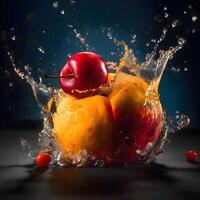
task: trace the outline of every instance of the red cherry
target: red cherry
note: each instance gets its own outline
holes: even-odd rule
[[[72,94],[74,90],[79,90],[79,91],[83,90],[94,89],[98,88],[99,86],[107,83],[108,79],[108,71],[107,66],[104,60],[98,55],[94,53],[90,52],[80,52],[71,56],[67,63],[66,64],[62,69],[60,73],[60,83],[62,90],[66,93],[71,94],[78,97],[77,93]]]
[[[39,153],[37,156],[36,161],[36,165],[41,168],[43,168],[48,167],[49,163],[50,163],[51,159],[50,155],[47,153]]]
[[[198,153],[194,150],[189,150],[187,153],[187,160],[190,162],[196,162],[198,157]]]

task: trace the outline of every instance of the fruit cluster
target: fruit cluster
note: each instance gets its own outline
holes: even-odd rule
[[[134,162],[139,160],[138,152],[144,151],[148,144],[154,143],[157,139],[160,133],[163,119],[163,111],[159,99],[156,85],[155,92],[158,98],[151,99],[150,106],[145,106],[146,97],[145,94],[148,88],[148,84],[141,78],[121,72],[116,74],[109,74],[106,62],[97,54],[89,52],[83,52],[72,55],[66,64],[61,70],[60,75],[60,83],[62,90],[66,94],[59,102],[57,106],[56,111],[53,115],[53,122],[54,130],[57,142],[61,149],[65,152],[76,154],[82,150],[86,150],[88,154],[94,155],[98,158],[103,158],[108,165],[122,165],[128,162]],[[110,92],[103,95],[97,92],[92,93],[104,85],[110,85]]]

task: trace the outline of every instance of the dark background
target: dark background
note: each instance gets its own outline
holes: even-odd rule
[[[0,199],[13,200],[32,199],[36,200],[45,199],[51,200],[58,199],[114,199],[161,200],[178,199],[183,200],[200,199],[200,187],[199,183],[200,177],[199,159],[194,163],[187,162],[186,154],[189,149],[194,149],[200,153],[199,108],[200,96],[199,92],[200,24],[200,0],[180,0],[119,0],[76,0],[75,2],[68,0],[58,0],[59,5],[56,10],[52,5],[54,1],[48,0],[0,0],[0,120]],[[27,64],[31,65],[33,77],[37,80],[45,73],[52,74],[57,74],[68,58],[68,54],[85,50],[75,37],[73,32],[67,25],[72,24],[86,39],[95,52],[99,53],[107,60],[117,61],[119,57],[111,55],[111,51],[120,51],[106,35],[101,32],[102,27],[110,27],[112,33],[117,39],[125,41],[133,50],[138,58],[138,62],[142,62],[146,53],[151,51],[154,44],[151,39],[159,38],[163,27],[167,27],[176,19],[180,21],[175,29],[170,29],[165,40],[160,48],[165,49],[176,45],[179,37],[185,37],[187,42],[184,48],[176,54],[173,60],[169,62],[161,82],[160,91],[162,103],[168,114],[174,116],[176,111],[187,114],[191,119],[189,129],[183,129],[177,133],[169,136],[170,143],[165,148],[165,152],[158,156],[155,161],[145,165],[135,165],[118,168],[60,168],[53,166],[46,169],[39,169],[35,166],[34,162],[25,156],[20,145],[19,138],[25,138],[30,143],[34,150],[37,146],[37,136],[42,127],[40,116],[40,111],[34,99],[29,86],[14,73],[6,53],[11,51],[16,61],[17,66],[22,69]],[[47,84],[59,87],[57,80],[43,80]],[[137,35],[137,42],[132,44],[130,39],[133,34]],[[171,72],[171,67],[179,67],[181,72]],[[41,45],[45,50],[45,55],[37,50]],[[168,18],[164,17],[164,7],[167,7]],[[192,22],[192,16],[198,16],[197,21]],[[65,15],[60,14],[64,8]],[[12,36],[16,36],[16,40],[12,40]],[[146,46],[147,42],[151,46]],[[193,28],[196,32],[192,33]],[[188,71],[183,70],[187,67]]]
[[[45,73],[53,74],[57,74],[68,58],[68,54],[85,50],[75,37],[73,32],[67,25],[72,24],[86,39],[95,52],[99,53],[107,60],[113,60],[117,61],[119,57],[111,55],[110,52],[118,50],[108,38],[105,33],[101,32],[102,27],[110,27],[113,34],[118,40],[123,40],[134,50],[139,62],[143,61],[145,54],[151,51],[154,44],[151,39],[158,39],[162,32],[162,28],[170,25],[175,19],[179,20],[178,26],[174,29],[170,29],[168,34],[161,46],[162,49],[166,49],[177,44],[177,38],[182,37],[186,38],[187,42],[184,48],[178,52],[172,61],[168,64],[160,86],[160,91],[162,103],[168,114],[174,116],[176,111],[187,114],[191,119],[190,128],[200,128],[199,117],[200,110],[199,107],[200,98],[199,89],[199,79],[200,65],[199,67],[200,29],[200,0],[195,0],[191,1],[187,0],[123,0],[76,0],[75,2],[67,0],[59,0],[59,5],[57,9],[53,8],[53,1],[47,0],[42,1],[40,0],[29,1],[25,0],[0,0],[0,46],[0,127],[8,126],[13,121],[18,123],[22,121],[36,120],[40,120],[40,111],[34,99],[29,86],[14,73],[6,54],[9,51],[13,52],[18,67],[21,68],[28,63],[31,67],[33,76],[36,80]],[[57,80],[48,81],[43,82],[59,87]],[[136,43],[131,44],[131,35],[137,34]],[[169,69],[173,67],[178,67],[182,70],[179,72],[173,72]],[[38,51],[38,46],[42,46],[45,50],[45,55]],[[192,16],[198,16],[197,21],[192,22]],[[169,14],[168,18],[163,17],[165,12]],[[65,14],[61,15],[61,10],[65,10]],[[16,36],[16,40],[12,40],[12,36]],[[168,11],[163,11],[166,5]],[[188,71],[183,71],[186,66]],[[193,28],[196,32],[192,33]],[[150,46],[146,46],[148,42]]]

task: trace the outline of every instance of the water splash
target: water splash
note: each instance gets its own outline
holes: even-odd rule
[[[87,51],[90,51],[90,47],[88,43],[87,43],[85,39],[73,26],[74,25],[69,24],[68,27],[72,29],[76,37],[85,48]]]
[[[53,1],[53,6],[56,10],[59,6],[59,2],[55,1],[54,3]]]
[[[31,159],[35,159],[36,155],[36,154],[33,150],[33,149],[29,143],[28,142],[28,141],[22,138],[20,138],[20,141],[24,155]]]
[[[75,154],[68,152],[63,153],[56,142],[55,135],[53,128],[52,116],[56,110],[56,108],[60,101],[66,95],[60,90],[48,87],[42,83],[42,79],[38,82],[31,77],[31,69],[29,65],[24,66],[24,71],[20,70],[16,65],[12,55],[8,51],[8,56],[15,71],[21,79],[25,80],[31,86],[34,96],[40,107],[43,120],[43,129],[39,134],[38,143],[40,152],[48,152],[53,158],[56,165],[62,166],[75,166],[79,167],[84,166],[97,166],[101,167],[104,166],[104,160],[98,159],[93,155],[89,155],[84,149]],[[155,109],[151,101],[158,101],[159,97],[156,86],[158,86],[164,70],[168,61],[172,59],[175,53],[181,49],[186,42],[183,38],[179,38],[177,46],[171,47],[164,51],[159,51],[159,55],[157,59],[156,57],[159,45],[164,39],[166,37],[167,29],[163,29],[161,37],[157,40],[151,53],[147,54],[143,63],[137,63],[137,60],[133,52],[124,41],[115,41],[117,45],[121,46],[124,50],[123,56],[120,59],[119,63],[108,61],[107,63],[110,69],[115,71],[117,76],[121,71],[138,77],[144,80],[149,84],[145,94],[145,101],[144,106],[152,106],[152,109]],[[142,162],[151,161],[157,155],[163,151],[164,145],[167,141],[168,134],[179,130],[189,124],[190,120],[186,115],[177,113],[177,121],[174,123],[172,119],[165,114],[162,124],[162,129],[158,139],[154,142],[148,143],[144,150],[138,149],[136,151],[139,157]],[[29,143],[25,140],[21,138],[21,143],[23,150],[28,157],[34,159],[35,155]],[[112,83],[89,92],[105,95],[109,94]],[[71,24],[67,26],[72,29],[76,36],[86,49],[89,50],[89,46],[81,35]],[[86,93],[89,91],[73,91],[76,92]],[[111,34],[107,36],[111,39],[114,39]],[[137,35],[133,35],[133,39],[135,39]]]

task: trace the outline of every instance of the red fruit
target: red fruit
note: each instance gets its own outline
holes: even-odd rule
[[[66,64],[62,69],[60,73],[61,78],[60,79],[60,84],[62,89],[65,93],[72,94],[78,97],[77,93],[73,93],[74,90],[80,90],[78,91],[84,90],[95,89],[99,87],[99,86],[107,83],[108,79],[108,71],[107,66],[104,60],[98,55],[94,53],[90,52],[81,52],[73,55],[70,58]],[[66,76],[69,75],[72,74],[72,76],[64,77],[62,76]]]
[[[198,153],[194,150],[189,150],[187,153],[187,160],[190,162],[196,162],[198,157]]]
[[[39,153],[37,156],[36,161],[36,165],[39,167],[43,168],[48,167],[49,163],[50,163],[51,159],[50,155],[47,153]]]

